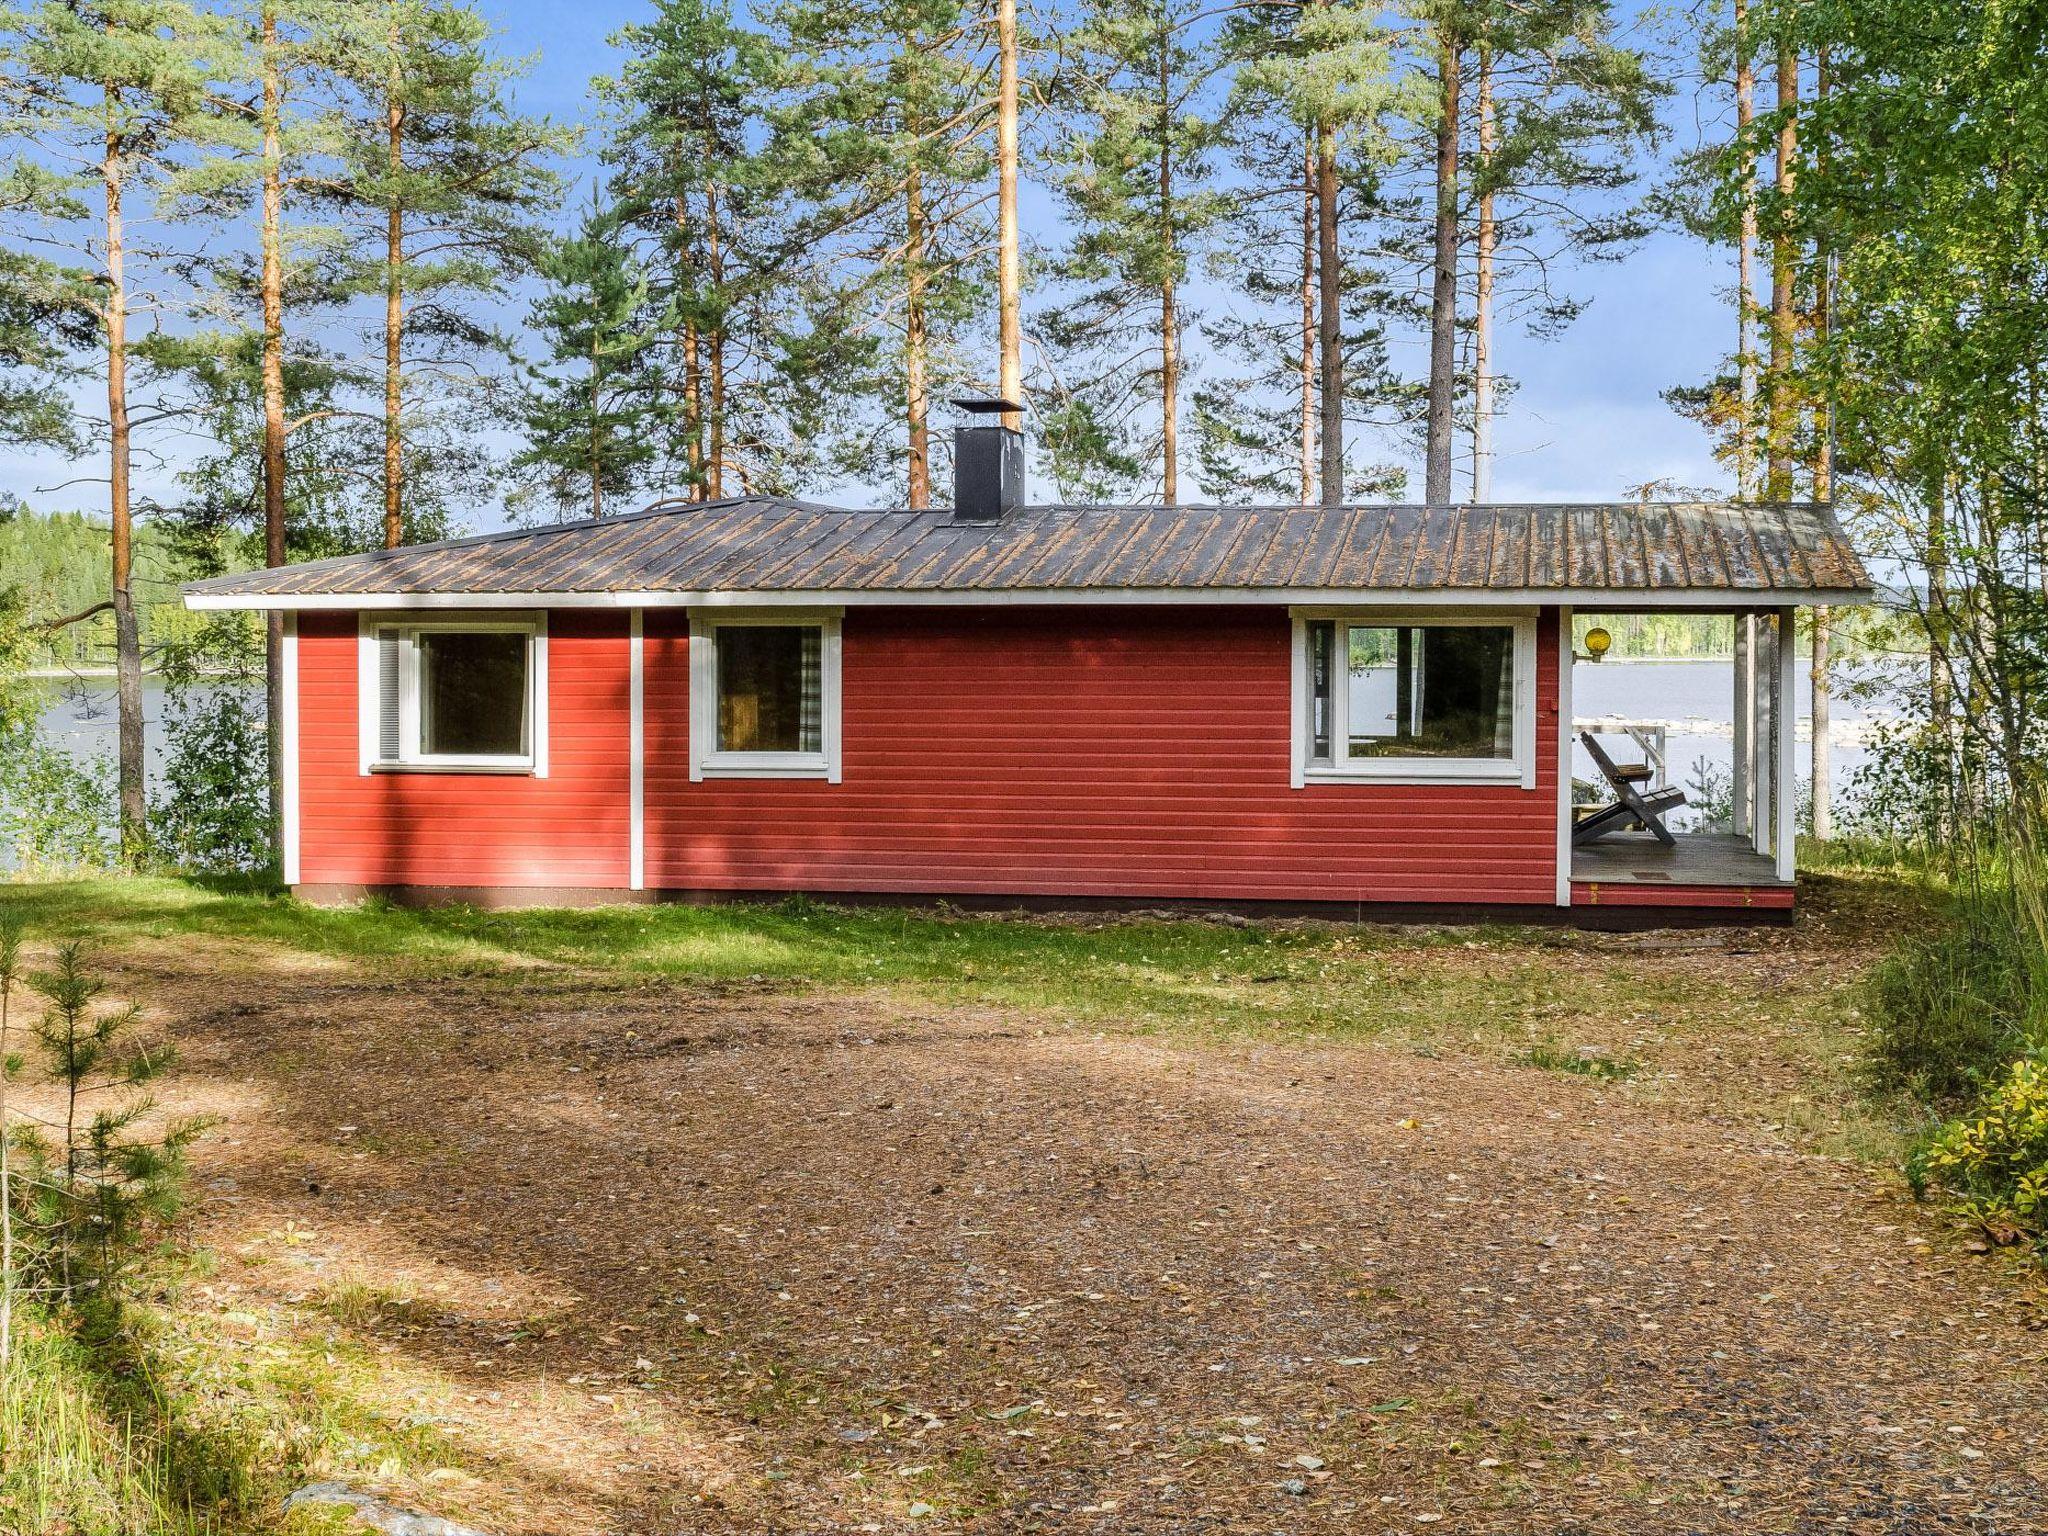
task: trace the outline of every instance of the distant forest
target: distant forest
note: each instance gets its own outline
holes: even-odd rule
[[[20,588],[32,614],[58,616],[76,614],[105,601],[110,595],[109,555],[110,535],[106,520],[75,512],[46,514],[0,507],[0,567],[9,586]],[[205,550],[194,549],[187,538],[151,521],[137,524],[134,555],[137,610],[142,646],[147,654],[163,639],[189,634],[201,620],[181,607],[178,583],[227,569],[247,569],[254,561],[236,558],[232,540]],[[68,669],[111,668],[115,661],[114,618],[107,610],[82,621],[46,631],[28,653],[30,666]]]

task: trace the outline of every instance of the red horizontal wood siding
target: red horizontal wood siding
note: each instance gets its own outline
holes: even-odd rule
[[[562,887],[625,886],[629,879],[629,621],[625,614],[557,611],[550,615],[548,646],[549,776],[457,773],[360,773],[356,614],[304,614],[298,623],[301,879],[303,884]]]
[[[843,621],[843,782],[690,780],[687,618],[653,610],[645,617],[646,881],[656,888],[1155,897],[1348,902],[1554,903],[1557,838],[1556,752],[1557,688],[1555,614],[1545,616],[1538,642],[1538,787],[1290,785],[1290,619],[1275,608],[1020,608],[852,608]]]

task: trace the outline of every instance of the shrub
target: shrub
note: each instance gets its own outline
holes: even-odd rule
[[[1917,1188],[1936,1186],[1949,1194],[1952,1210],[1980,1226],[1997,1243],[2027,1243],[2040,1258],[2048,1259],[2048,1068],[2036,1057],[2015,1062],[1970,1113],[1947,1124],[1916,1151],[1908,1170]]]

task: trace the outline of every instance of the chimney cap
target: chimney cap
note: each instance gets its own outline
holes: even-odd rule
[[[951,399],[949,403],[955,407],[970,414],[1006,414],[1020,412],[1025,408],[1019,403],[999,397],[963,396]]]

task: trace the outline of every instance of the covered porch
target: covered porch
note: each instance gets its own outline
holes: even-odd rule
[[[1573,906],[1672,906],[1791,909],[1794,892],[1797,800],[1795,609],[1788,607],[1724,609],[1733,619],[1733,656],[1728,684],[1731,758],[1724,794],[1698,805],[1696,787],[1673,784],[1672,767],[1640,730],[1631,738],[1616,721],[1580,718],[1573,710],[1573,672],[1599,663],[1573,643],[1577,624],[1568,610],[1561,627],[1563,647],[1559,724],[1561,896]],[[1629,813],[1625,788],[1634,790],[1659,827]],[[1580,622],[1633,610],[1579,611]],[[1581,739],[1589,731],[1606,750],[1593,752]]]

